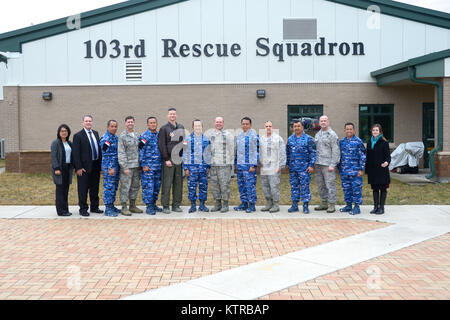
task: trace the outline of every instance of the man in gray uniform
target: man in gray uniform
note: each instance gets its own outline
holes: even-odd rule
[[[320,118],[321,129],[315,136],[314,141],[316,145],[317,157],[315,165],[316,177],[316,181],[319,193],[322,203],[314,210],[325,210],[329,213],[335,212],[336,194],[336,168],[340,161],[340,151],[337,134],[331,129],[328,117],[325,115]]]
[[[120,167],[120,201],[122,205],[122,209],[121,213],[126,216],[130,216],[133,213],[142,213],[144,212],[136,207],[136,201],[140,187],[140,175],[139,152],[139,139],[140,135],[134,130],[135,126],[135,118],[129,115],[125,120],[126,130],[120,134],[118,144],[118,159]],[[127,203],[128,199],[130,203],[129,210],[127,207]]]
[[[210,141],[211,153],[210,185],[211,190],[216,203],[210,212],[215,212],[219,211],[224,213],[229,211],[230,188],[230,184],[232,173],[232,167],[234,160],[234,153],[235,147],[234,136],[229,132],[223,129],[224,127],[224,119],[218,116],[215,120],[215,129],[209,131],[207,135]]]
[[[281,170],[286,166],[286,146],[283,139],[275,132],[273,132],[273,125],[271,121],[267,121],[265,124],[265,133],[260,135],[260,159],[261,169],[260,173],[261,177],[261,186],[267,202],[266,206],[260,211],[269,211],[272,213],[280,211],[278,204],[280,200],[280,190],[279,186],[280,184]]]

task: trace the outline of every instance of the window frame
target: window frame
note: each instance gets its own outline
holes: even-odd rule
[[[389,116],[391,120],[390,124],[390,128],[391,136],[386,138],[390,144],[394,142],[394,109],[395,105],[391,103],[389,104],[359,104],[358,108],[359,130],[359,137],[364,140],[366,140],[362,138],[365,136],[362,131],[362,116],[369,117],[368,124],[369,122],[369,130],[368,137],[370,138],[371,134],[370,133],[370,127],[375,123],[373,119],[376,116]],[[389,107],[391,111],[387,112],[381,112],[382,107]],[[360,107],[368,107],[369,111],[367,112],[362,112]],[[376,112],[371,109],[375,107],[380,108],[380,112]],[[384,127],[383,130],[384,132]]]
[[[323,104],[290,104],[288,105],[287,106],[287,134],[288,138],[291,134],[290,129],[292,119],[296,118],[297,117],[317,117],[318,115],[319,119],[323,114],[324,106]],[[307,108],[312,107],[316,108],[320,108],[320,112],[300,113],[294,113],[298,116],[292,116],[293,112],[291,113],[290,109],[294,107],[298,107]]]

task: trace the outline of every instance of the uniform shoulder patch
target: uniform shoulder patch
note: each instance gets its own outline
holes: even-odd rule
[[[111,145],[111,143],[109,141],[105,141],[105,142],[102,149],[103,151],[107,151],[108,149]]]

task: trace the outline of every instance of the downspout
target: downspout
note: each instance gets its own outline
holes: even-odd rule
[[[426,84],[435,86],[437,89],[437,106],[438,130],[438,134],[437,138],[438,142],[436,146],[430,153],[430,157],[429,161],[431,172],[425,177],[428,179],[435,177],[435,162],[434,155],[439,151],[443,150],[443,88],[441,83],[437,81],[420,79],[416,78],[416,70],[415,66],[409,66],[408,68],[409,72],[409,76],[411,81],[418,83]]]

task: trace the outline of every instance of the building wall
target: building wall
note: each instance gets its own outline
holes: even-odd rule
[[[443,151],[448,152],[450,153],[450,77],[446,77],[448,78],[443,78],[442,82],[443,88],[443,124],[444,128],[443,143]]]
[[[443,150],[437,153],[435,157],[436,161],[436,175],[439,177],[450,177],[450,78],[446,77],[448,78],[443,78],[441,82],[443,86],[443,143]]]
[[[3,99],[4,101],[4,92],[3,85],[6,84],[6,64],[4,63],[0,63],[0,103]],[[0,125],[0,139],[4,138],[5,134],[4,132],[5,128],[4,127]],[[4,108],[0,108],[0,119],[5,117],[6,116]]]
[[[419,56],[450,48],[450,30],[408,20],[321,0],[192,0],[85,28],[38,40],[23,44],[23,57],[11,60],[8,71],[8,83],[26,85],[81,84],[127,84],[125,77],[125,61],[137,59],[132,53],[128,59],[124,57],[124,45],[138,45],[141,39],[146,41],[146,57],[142,59],[144,84],[232,83],[268,82],[351,82],[360,81],[373,82],[369,72]],[[317,18],[317,38],[324,37],[327,43],[364,43],[365,56],[342,55],[304,56],[288,57],[284,46],[285,61],[281,62],[273,53],[266,56],[256,56],[256,40],[262,37],[270,39],[270,49],[274,43],[310,43],[314,46],[318,40],[283,41],[283,22],[284,18]],[[192,57],[192,48],[195,43],[204,46],[208,44],[241,44],[241,54],[237,57],[204,57]],[[183,43],[191,46],[191,54],[187,57],[163,57],[164,50],[162,39],[176,39],[179,48]],[[98,40],[105,40],[108,50],[105,58],[96,58],[95,49]],[[111,40],[120,40],[121,55],[117,58],[109,58],[116,53],[110,44]],[[86,41],[91,41],[93,58],[86,58]]]
[[[81,128],[81,122],[83,114],[92,114],[96,129],[103,133],[106,121],[113,118],[119,121],[120,131],[124,129],[122,119],[131,114],[137,118],[137,130],[141,132],[146,129],[145,121],[148,116],[153,115],[157,116],[161,125],[166,122],[167,107],[172,106],[178,108],[179,122],[190,128],[192,119],[199,118],[203,120],[205,129],[213,127],[214,118],[220,115],[225,117],[226,128],[239,129],[242,116],[249,116],[253,119],[254,129],[263,128],[265,121],[271,119],[279,130],[282,137],[287,138],[287,105],[324,104],[324,113],[330,117],[332,126],[339,135],[343,136],[342,126],[349,120],[358,125],[359,114],[358,109],[359,104],[394,103],[394,144],[411,141],[421,141],[422,129],[422,103],[433,101],[433,91],[432,87],[414,86],[404,86],[380,88],[372,84],[350,83],[348,84],[299,84],[269,85],[197,85],[175,86],[119,86],[65,87],[21,87],[20,91],[15,87],[7,87],[7,101],[13,100],[13,105],[9,106],[9,120],[4,124],[9,131],[14,125],[14,114],[17,113],[20,136],[20,151],[44,151],[49,150],[51,142],[56,136],[56,130],[59,124],[66,123],[72,128],[72,135]],[[43,101],[41,96],[44,91],[53,91],[53,101]],[[265,89],[267,96],[263,99],[257,99],[256,89]],[[17,141],[9,141],[9,151],[19,151]],[[15,110],[16,99],[20,99],[19,111]],[[4,107],[5,103],[0,102],[0,106]],[[15,99],[15,92],[20,93]]]
[[[4,100],[0,100],[0,123],[1,131],[5,140],[5,148],[6,152],[19,152],[20,148],[19,116],[19,101],[20,97],[19,94],[20,90],[19,87],[4,87]]]

